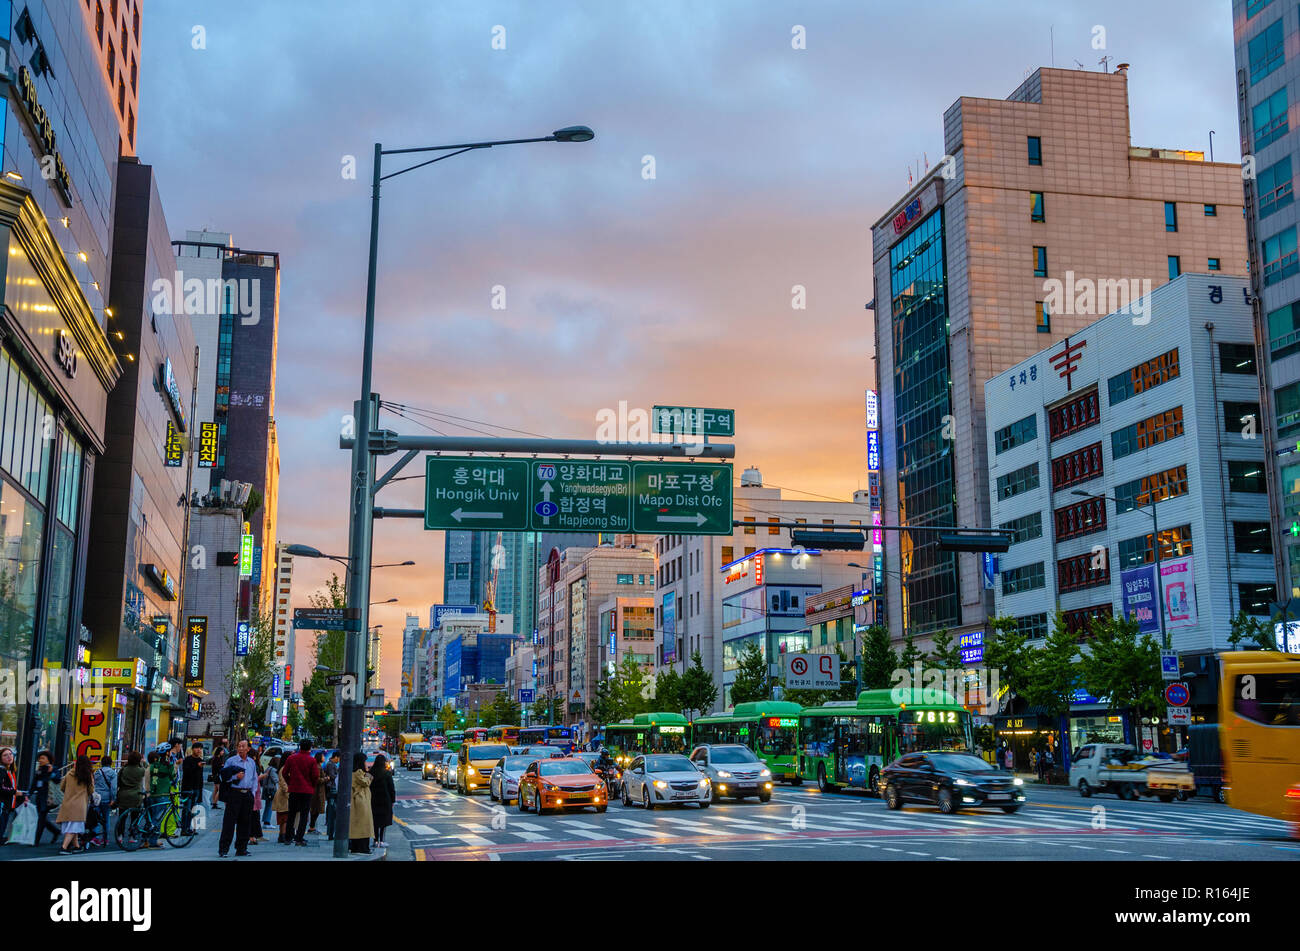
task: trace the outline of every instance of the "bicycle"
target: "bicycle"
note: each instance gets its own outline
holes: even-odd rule
[[[148,801],[144,806],[132,807],[121,813],[116,824],[114,836],[117,846],[127,852],[134,852],[150,837],[161,838],[172,848],[185,848],[196,836],[193,831],[184,831],[186,823],[181,797],[178,792],[172,791],[166,809],[161,812],[157,821],[152,818]]]

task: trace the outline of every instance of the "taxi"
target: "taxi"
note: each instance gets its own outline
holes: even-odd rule
[[[492,771],[499,760],[508,754],[508,748],[505,744],[480,742],[465,742],[458,753],[455,777],[456,790],[462,795],[470,795],[479,790],[487,789]]]
[[[589,764],[574,756],[538,760],[530,763],[519,780],[517,801],[520,812],[532,810],[539,815],[552,808],[562,810],[592,806],[599,814],[606,811],[608,803],[604,781]]]

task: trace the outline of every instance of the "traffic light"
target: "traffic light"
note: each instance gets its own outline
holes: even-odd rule
[[[1300,536],[1300,521],[1293,521],[1290,527],[1290,533],[1293,537],[1296,536]]]
[[[839,550],[862,551],[865,546],[866,537],[862,531],[838,531],[791,529],[791,544],[796,548],[802,548],[810,550]]]
[[[1010,538],[1007,533],[996,531],[958,531],[939,533],[939,546],[941,550],[954,552],[1003,553],[1009,549]]]

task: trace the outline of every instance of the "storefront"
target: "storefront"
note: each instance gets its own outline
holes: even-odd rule
[[[67,750],[71,720],[67,688],[76,667],[86,566],[89,493],[95,457],[102,452],[106,397],[122,370],[103,331],[45,217],[28,191],[0,178],[0,241],[4,241],[4,296],[0,325],[0,559],[0,667],[16,688],[0,699],[0,746],[16,747],[21,782],[27,779],[37,749]],[[26,685],[40,678],[48,688],[29,698]]]
[[[1025,714],[998,716],[994,718],[994,730],[998,752],[1004,757],[998,764],[1005,767],[1005,750],[1009,747],[1014,755],[1014,770],[1022,772],[1033,771],[1033,752],[1043,748],[1052,751],[1055,760],[1059,764],[1059,734],[1056,719],[1036,712]]]

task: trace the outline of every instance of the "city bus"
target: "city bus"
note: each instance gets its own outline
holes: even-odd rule
[[[692,723],[692,745],[734,743],[746,745],[763,761],[775,779],[798,785],[802,783],[797,760],[797,742],[799,718],[803,709],[799,704],[782,701],[761,701],[737,704],[731,713],[698,717]]]
[[[822,792],[836,792],[841,787],[864,789],[877,796],[880,771],[903,754],[925,750],[975,751],[971,715],[951,694],[931,688],[899,688],[862,691],[856,701],[840,701],[803,709],[799,717],[799,767],[802,778],[815,781]]]
[[[689,721],[682,715],[669,712],[641,713],[629,720],[624,720],[604,726],[604,743],[620,766],[624,766],[637,756],[646,753],[688,753],[687,740]]]
[[[444,737],[447,749],[458,752],[464,740],[464,730],[447,730]]]
[[[517,743],[521,746],[543,745],[552,746],[563,750],[567,756],[573,750],[572,730],[567,726],[546,724],[522,728],[519,730]]]
[[[1266,651],[1221,653],[1220,709],[1223,780],[1227,801],[1232,808],[1283,820],[1295,818],[1288,814],[1288,790],[1300,781],[1300,655]]]
[[[516,725],[494,725],[487,730],[487,740],[490,742],[497,742],[512,746],[517,745],[520,732],[520,727]]]
[[[469,727],[464,730],[464,735],[463,742],[468,743],[481,743],[487,741],[488,727]]]

